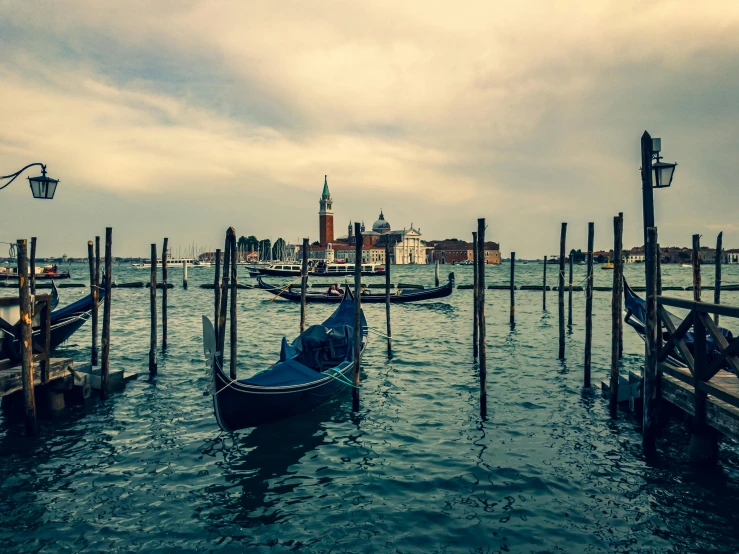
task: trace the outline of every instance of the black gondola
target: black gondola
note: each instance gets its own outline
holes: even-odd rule
[[[218,364],[214,329],[209,319],[203,315],[203,336],[206,361],[212,373],[214,411],[219,427],[227,432],[255,426],[269,421],[287,417],[310,410],[322,404],[343,390],[352,386],[351,377],[354,366],[354,299],[348,289],[343,300],[331,316],[320,325],[310,326],[290,344],[283,338],[278,362],[246,379],[231,380]],[[362,337],[361,348],[363,352],[368,340],[368,328],[361,312]]]
[[[450,273],[446,284],[435,288],[422,290],[406,289],[400,289],[390,296],[390,303],[404,303],[443,298],[451,295],[454,288],[454,273]],[[270,292],[275,295],[290,301],[301,302],[301,294],[282,287],[275,286],[265,283],[261,277],[257,277],[259,287]],[[306,293],[306,302],[319,303],[339,303],[343,300],[341,295],[328,295],[324,293]],[[361,296],[363,303],[385,303],[385,292],[373,292],[368,289]]]
[[[90,294],[60,309],[53,309],[58,303],[58,291],[53,283],[52,297],[52,309],[50,325],[50,345],[53,350],[72,336],[91,316],[93,303],[92,295]],[[7,358],[13,360],[20,360],[20,344],[18,338],[20,334],[19,322],[12,324],[0,318],[0,334],[2,334],[2,341],[0,345],[0,358]],[[40,321],[34,318],[33,335],[35,340],[41,334]],[[104,284],[100,286],[99,305],[104,302]]]

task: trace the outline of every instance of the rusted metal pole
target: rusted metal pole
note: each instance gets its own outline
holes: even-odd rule
[[[509,321],[510,325],[515,325],[515,256],[517,255],[512,251],[510,265],[511,263],[510,272],[510,314]]]
[[[231,267],[231,288],[230,311],[230,378],[233,380],[237,379],[237,286],[238,282],[237,277],[237,263],[236,238],[234,233],[230,245]]]
[[[361,232],[361,227],[360,223],[355,223],[355,267],[354,276],[355,280],[354,287],[355,304],[354,311],[354,349],[353,372],[352,407],[355,412],[359,410],[359,403],[360,399],[359,395],[360,375],[361,347],[362,328],[361,321],[361,277],[362,255],[362,244],[363,238]]]
[[[218,333],[219,317],[221,298],[221,250],[216,248],[215,255],[215,269],[214,288],[215,298],[214,321],[214,325],[217,339]]]
[[[24,400],[24,411],[27,435],[35,435],[37,431],[37,426],[34,387],[33,368],[32,319],[32,304],[30,288],[29,275],[27,243],[26,239],[17,240],[17,266],[19,282],[20,322],[20,338],[22,373],[22,380]]]
[[[103,316],[102,337],[102,354],[101,377],[101,396],[107,399],[109,392],[108,385],[109,381],[110,343],[112,298],[112,228],[106,227],[105,250],[105,296]]]
[[[163,283],[162,304],[162,351],[166,350],[167,346],[167,314],[168,292],[167,288],[168,286],[168,273],[167,269],[168,255],[168,239],[166,236],[164,239],[162,254],[162,279]]]
[[[228,309],[228,299],[231,252],[231,241],[235,239],[235,231],[233,227],[229,227],[226,233],[225,242],[223,252],[223,268],[221,288],[221,302],[218,323],[217,347],[219,366],[223,368],[223,364],[225,349],[225,342],[226,328]]]
[[[559,316],[559,348],[558,359],[565,359],[565,320],[564,297],[564,265],[566,238],[567,224],[563,222],[561,226],[560,249],[559,271],[558,282],[558,294]]]
[[[31,237],[31,243],[30,266],[30,291],[32,295],[36,295],[36,253],[37,237]]]
[[[593,264],[594,222],[588,223],[588,241],[587,264],[586,303],[586,312],[585,323],[586,331],[584,353],[584,387],[588,389],[591,385],[591,364],[592,344],[593,324],[592,319],[593,297]],[[560,282],[564,281],[563,274]]]
[[[90,280],[90,292],[93,304],[96,305],[97,296],[96,292],[95,275],[95,263],[94,256],[93,241],[88,241],[88,257]],[[92,340],[91,351],[91,365],[96,366],[98,355],[97,348],[97,310],[93,310]]]
[[[389,241],[386,239],[385,248],[385,268],[386,272],[385,277],[385,304],[386,312],[387,334],[388,357],[391,357],[391,345],[392,341],[390,311],[390,287],[391,283],[390,266],[390,252]]]
[[[614,272],[612,302],[612,341],[609,408],[612,417],[617,417],[618,403],[620,345],[622,330],[623,275],[622,237],[623,233],[623,221],[622,216],[615,216],[614,221]]]
[[[547,256],[545,255],[543,259],[544,263],[543,270],[543,310],[546,311],[546,302],[547,294],[546,296],[547,288]]]
[[[473,359],[477,359],[479,344],[479,307],[478,298],[479,294],[478,271],[478,265],[477,261],[478,257],[477,248],[477,232],[473,232],[473,273],[474,277],[473,304]]]
[[[156,301],[157,279],[157,248],[156,244],[151,244],[151,253],[150,286],[150,340],[149,363],[149,374],[154,376],[157,372],[157,322]]]
[[[481,417],[485,419],[487,411],[486,380],[487,382],[486,367],[486,331],[485,306],[485,218],[479,218],[477,235],[478,239],[477,249],[478,279],[478,312],[479,334],[478,333],[479,347],[480,397],[480,403]]]
[[[309,238],[303,238],[302,249],[301,283],[301,300],[300,323],[300,333],[304,333],[306,322],[306,300],[308,276],[308,258]],[[361,272],[361,261],[359,265]]]
[[[657,228],[650,226],[647,230],[646,258],[647,286],[647,306],[645,346],[645,366],[643,382],[643,449],[648,455],[655,451],[656,429],[657,377],[657,370],[659,351],[659,332],[660,326],[657,313],[656,268],[657,244]]]
[[[717,237],[716,255],[715,262],[715,272],[714,295],[714,304],[720,304],[720,299],[722,275],[722,232],[720,232]],[[714,321],[717,326],[719,325],[719,314],[714,314]]]

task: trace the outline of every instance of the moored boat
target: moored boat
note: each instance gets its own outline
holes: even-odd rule
[[[322,404],[342,391],[353,386],[351,378],[354,367],[354,316],[355,302],[349,289],[332,315],[321,324],[309,327],[290,344],[283,338],[278,362],[246,379],[232,380],[220,367],[216,353],[216,341],[213,326],[207,317],[203,315],[203,334],[205,357],[212,374],[214,411],[219,427],[227,432],[256,426],[269,421],[285,418],[308,411]],[[363,312],[360,313],[362,330],[361,351],[365,348],[368,341],[368,331]]]
[[[454,288],[454,273],[449,273],[448,282],[440,287],[422,290],[412,289],[398,289],[390,297],[390,303],[405,303],[442,298],[450,296]],[[301,302],[301,292],[294,292],[285,287],[274,286],[267,283],[259,275],[257,279],[259,287],[270,292],[274,295],[294,302]],[[306,293],[306,302],[317,303],[341,303],[343,296],[322,293]],[[373,292],[366,288],[361,295],[362,303],[385,303],[385,291]]]

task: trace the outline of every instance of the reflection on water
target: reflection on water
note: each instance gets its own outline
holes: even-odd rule
[[[0,415],[0,490],[2,550],[17,552],[181,551],[430,552],[676,552],[735,552],[739,497],[739,458],[735,445],[722,444],[720,468],[714,472],[695,471],[686,462],[687,435],[680,420],[671,421],[659,439],[660,456],[648,462],[641,455],[638,421],[625,414],[614,422],[597,390],[610,365],[610,293],[594,295],[593,390],[582,390],[584,293],[574,293],[574,322],[566,337],[567,359],[557,360],[557,292],[548,293],[548,311],[541,312],[541,291],[516,292],[516,326],[508,325],[509,291],[485,291],[488,332],[488,407],[486,420],[479,419],[479,370],[471,358],[472,291],[456,290],[451,298],[422,304],[393,304],[393,359],[388,361],[384,339],[373,335],[364,363],[360,414],[352,414],[349,393],[310,413],[235,434],[221,433],[215,424],[202,359],[200,316],[211,314],[213,293],[196,286],[213,278],[213,268],[190,270],[190,290],[169,290],[169,350],[159,356],[159,375],[148,382],[148,290],[115,289],[113,315],[113,367],[139,371],[143,376],[104,404],[97,401],[69,409],[55,420],[45,420],[38,439],[26,439],[20,421]],[[295,336],[299,323],[299,306],[279,301],[271,303],[263,291],[239,290],[239,374],[248,375],[274,363],[282,335]],[[641,343],[626,330],[623,371],[643,364]],[[398,267],[393,273],[399,281],[432,283],[432,267]],[[89,355],[89,331],[85,328],[58,352],[84,359]],[[518,284],[540,284],[542,265],[532,263],[516,269]],[[364,306],[370,326],[384,331],[384,304]],[[667,266],[664,284],[689,284],[690,272]],[[487,283],[507,283],[509,267],[488,267]],[[331,306],[308,305],[308,322],[321,321],[331,312]],[[116,266],[118,282],[144,280],[144,273]],[[459,284],[471,282],[471,268],[458,267],[454,270]],[[62,304],[85,294],[78,289],[63,289]],[[724,282],[739,282],[739,267],[724,270]],[[607,285],[612,274],[596,270],[595,285]],[[636,283],[644,267],[627,267],[627,278]],[[739,304],[739,293],[723,293],[725,302]],[[81,280],[87,268],[72,266],[72,273]],[[576,283],[585,269],[576,267]]]

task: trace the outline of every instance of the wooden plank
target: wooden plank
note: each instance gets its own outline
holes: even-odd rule
[[[694,371],[694,361],[693,356],[681,338],[675,339],[675,346],[686,361],[689,368],[690,368],[691,372]],[[659,306],[659,311],[662,322],[666,327],[671,338],[677,335],[677,331],[668,315],[666,313],[663,307]],[[662,348],[663,352],[667,350],[666,348]]]
[[[17,365],[9,369],[4,369],[0,370],[0,397],[22,390],[21,366]],[[50,362],[48,382],[51,382],[69,374],[68,368],[73,367],[73,360],[66,358],[52,358]],[[34,382],[40,381],[42,369],[38,363],[33,364],[33,374]]]
[[[699,313],[698,316],[701,320],[706,328],[712,336],[715,344],[717,348],[722,354],[729,350],[729,344],[725,337],[724,337],[715,323],[706,313]],[[703,375],[699,375],[701,379],[710,380],[716,372],[720,370],[722,366],[715,366],[708,364],[703,371]],[[735,356],[728,356],[723,359],[733,369],[735,373],[739,374],[739,359]]]
[[[681,342],[685,334],[691,327],[693,323],[693,311],[683,320],[679,326],[675,329],[669,316],[665,310],[660,306],[658,311],[661,321],[668,329],[669,339],[660,349],[659,361],[663,361],[672,353],[673,349],[678,348],[678,342]]]

